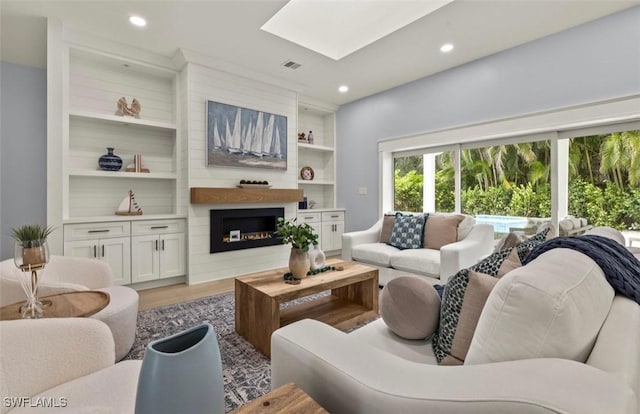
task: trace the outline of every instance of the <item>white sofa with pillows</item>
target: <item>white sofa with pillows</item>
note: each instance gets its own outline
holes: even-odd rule
[[[442,299],[423,278],[410,277],[393,279],[383,291],[379,302],[382,318],[350,333],[345,333],[318,321],[305,319],[276,330],[271,339],[272,388],[293,381],[328,411],[334,413],[432,412],[437,413],[560,413],[593,414],[638,413],[640,408],[640,305],[635,301],[615,292],[601,268],[588,256],[570,248],[554,248],[543,253],[523,267],[521,261],[535,245],[543,242],[547,234],[541,233],[518,246],[497,251],[469,269],[460,270],[448,283]]]
[[[426,214],[399,214],[398,218],[393,214],[387,214],[367,230],[345,233],[342,237],[342,259],[348,261],[353,260],[385,268],[392,268],[397,270],[430,277],[444,282],[458,271],[475,263],[481,258],[493,252],[494,236],[493,226],[486,224],[477,224],[472,216],[457,214],[432,213]],[[394,237],[394,232],[401,237]],[[406,223],[399,223],[400,219]]]

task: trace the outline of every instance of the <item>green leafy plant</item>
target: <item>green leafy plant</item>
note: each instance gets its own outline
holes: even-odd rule
[[[296,219],[294,218],[290,220],[284,220],[281,216],[277,220],[277,224],[275,234],[281,238],[285,244],[290,243],[294,249],[298,249],[304,251],[308,251],[310,246],[318,243],[318,236],[310,225],[306,223],[300,224],[296,224]]]
[[[12,229],[12,237],[26,248],[38,247],[42,245],[48,236],[53,230],[53,226],[44,226],[37,224],[33,225],[24,225],[20,227]]]

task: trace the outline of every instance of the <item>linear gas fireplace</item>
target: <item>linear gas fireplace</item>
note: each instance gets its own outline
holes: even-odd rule
[[[224,209],[210,210],[210,253],[214,253],[283,244],[281,240],[275,234],[277,218],[284,217],[284,208],[258,208],[254,209]]]

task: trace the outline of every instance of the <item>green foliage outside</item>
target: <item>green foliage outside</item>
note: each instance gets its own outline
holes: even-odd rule
[[[569,150],[569,213],[577,217],[585,217],[593,226],[609,226],[622,230],[640,230],[640,131],[629,131],[621,133],[589,137],[571,138]],[[472,215],[483,214],[534,217],[551,217],[549,173],[550,148],[548,140],[534,143],[526,143],[461,151],[462,191],[461,198],[464,212]],[[402,158],[395,166],[396,210],[422,211],[423,186],[422,165],[422,156]],[[436,211],[454,211],[454,189],[453,166],[450,152],[436,156]]]

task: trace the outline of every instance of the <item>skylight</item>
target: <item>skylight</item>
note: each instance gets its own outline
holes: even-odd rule
[[[291,0],[260,28],[265,31],[329,57],[338,60],[388,35],[449,3],[454,0]]]

